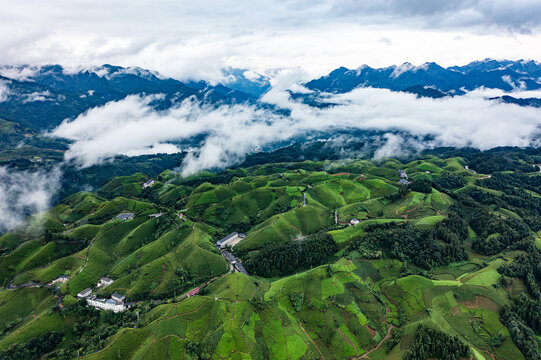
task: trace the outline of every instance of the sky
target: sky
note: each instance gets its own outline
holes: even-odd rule
[[[249,0],[191,1],[182,0],[152,1],[85,0],[79,1],[53,0],[44,2],[39,0],[13,1],[3,0],[0,16],[0,64],[37,64],[58,63],[70,66],[91,66],[107,63],[124,66],[140,66],[180,79],[192,78],[219,81],[222,67],[247,68],[262,72],[278,68],[301,68],[306,78],[320,76],[339,66],[355,68],[363,64],[378,67],[409,62],[418,65],[427,61],[435,61],[445,66],[460,65],[489,57],[499,59],[541,59],[541,1],[537,0],[364,0],[284,0],[273,1]]]

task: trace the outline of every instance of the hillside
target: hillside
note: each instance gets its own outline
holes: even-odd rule
[[[415,339],[439,337],[445,352],[458,347],[475,359],[538,359],[537,346],[538,316],[523,309],[539,306],[538,268],[541,256],[537,247],[541,229],[541,175],[528,161],[539,163],[539,155],[525,153],[515,158],[510,151],[506,163],[482,153],[467,161],[461,157],[426,155],[410,162],[354,160],[349,162],[313,161],[264,164],[183,178],[170,171],[162,172],[150,188],[140,187],[149,178],[142,173],[112,178],[95,193],[81,192],[66,198],[48,212],[28,218],[22,226],[1,236],[0,279],[5,288],[0,291],[0,315],[3,319],[0,340],[0,350],[3,358],[17,358],[26,347],[46,358],[93,358],[160,359],[166,358],[205,359],[347,359],[351,358],[400,359],[421,351]],[[88,286],[105,298],[118,291],[133,306],[118,315],[84,306],[75,296]],[[234,231],[247,233],[231,251],[243,264],[250,276],[235,271],[213,242]],[[112,278],[112,284],[102,289],[94,286],[102,277]],[[67,282],[48,285],[62,275]],[[38,339],[48,346],[34,347]],[[128,220],[116,218],[127,213]]]

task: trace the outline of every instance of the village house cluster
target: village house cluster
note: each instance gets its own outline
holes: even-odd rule
[[[57,278],[51,281],[50,285],[61,284],[65,283],[69,278],[70,277],[66,275],[62,275]]]
[[[99,298],[95,295],[92,295],[92,288],[86,288],[77,295],[78,300],[86,299],[88,306],[94,307],[98,309],[106,310],[115,312],[115,313],[124,311],[130,306],[126,304],[126,300],[125,296],[115,292],[111,294],[111,299]],[[104,288],[112,284],[113,280],[105,277],[100,279],[95,287]]]
[[[407,173],[403,170],[398,170],[400,177],[399,183],[405,185],[409,185],[411,183],[408,179],[408,177]]]

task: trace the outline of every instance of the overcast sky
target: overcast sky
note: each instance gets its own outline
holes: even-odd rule
[[[341,65],[354,68],[365,63],[374,66],[385,66],[408,61],[417,64],[433,60],[443,65],[458,65],[488,57],[497,58],[541,60],[541,0],[363,0],[283,0],[155,1],[84,0],[80,1],[54,0],[29,0],[21,1],[1,0],[0,25],[0,64],[29,64],[59,63],[70,66],[112,64],[149,68],[177,78],[191,78],[219,79],[219,69],[228,66],[254,69],[261,72],[274,68],[302,68],[307,77],[319,76]]]

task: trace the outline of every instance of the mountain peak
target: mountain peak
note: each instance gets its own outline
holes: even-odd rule
[[[387,88],[393,90],[402,90],[417,85],[432,87],[440,91],[454,93],[462,92],[461,89],[472,90],[480,87],[501,89],[507,91],[514,90],[509,84],[521,84],[521,88],[528,90],[541,89],[541,63],[531,60],[496,60],[488,58],[480,61],[475,61],[463,66],[454,66],[445,68],[434,62],[426,62],[418,67],[406,61],[402,65],[371,69],[374,71],[364,71],[370,67],[364,65],[355,70],[349,70],[344,67],[337,68],[325,76],[307,83],[306,87],[310,89],[335,93],[349,91],[360,86],[366,87]]]

